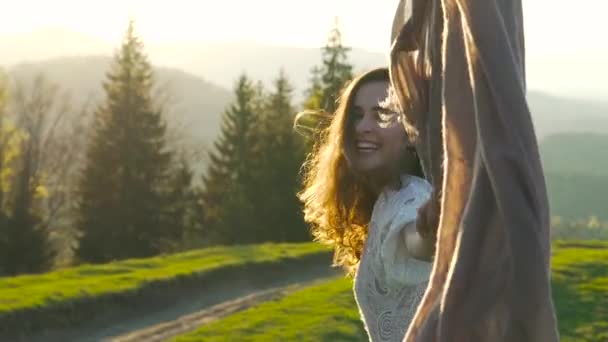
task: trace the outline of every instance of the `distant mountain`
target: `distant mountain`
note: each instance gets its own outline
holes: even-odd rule
[[[529,106],[535,126],[536,132],[540,139],[553,134],[565,132],[585,132],[608,133],[608,103],[596,101],[575,99],[554,96],[534,91],[530,91],[527,96]]]
[[[159,46],[151,45],[149,51],[158,65],[171,65],[202,76],[225,87],[230,86],[239,73],[245,71],[255,78],[267,82],[276,76],[279,68],[283,67],[300,93],[307,87],[311,68],[321,63],[321,48],[302,48],[246,43],[215,43],[213,44],[179,44]],[[608,51],[579,56],[556,56],[528,58],[526,67],[529,89],[554,94],[559,97],[578,98],[594,101],[605,101],[608,105],[608,87],[603,80],[608,79],[608,70],[605,66],[605,62],[608,58]],[[349,52],[349,57],[357,72],[380,66],[386,66],[388,62],[388,55],[378,52],[355,48]]]
[[[177,69],[162,67],[155,67],[155,73],[159,86],[168,91],[169,105],[169,122],[176,127],[183,128],[183,132],[196,141],[205,144],[210,143],[216,136],[219,129],[221,115],[232,98],[231,91],[225,89],[201,78]],[[88,57],[62,57],[34,63],[25,63],[14,66],[9,71],[9,75],[16,80],[21,79],[27,80],[39,73],[43,73],[48,79],[58,84],[65,90],[69,91],[76,104],[89,99],[96,103],[100,103],[103,94],[102,85],[106,73],[109,69],[111,58],[103,56],[90,56]]]
[[[559,216],[570,221],[581,219],[586,219],[592,216],[596,216],[603,221],[608,221],[608,202],[605,195],[608,191],[608,176],[603,176],[584,174],[569,174],[550,171],[545,173],[549,198],[551,214],[553,216]]]
[[[300,84],[298,90],[301,94],[308,81],[309,68],[320,59],[319,51],[314,49],[296,49],[292,59],[285,58],[285,48],[261,49],[257,45],[234,47],[226,44],[225,48],[213,48],[206,55],[203,50],[193,55],[177,49],[170,49],[164,52],[174,54],[173,59],[181,58],[183,64],[196,65],[200,68],[197,73],[188,72],[175,68],[159,67],[155,68],[159,83],[170,90],[172,99],[171,116],[173,122],[185,127],[188,134],[200,141],[211,142],[218,134],[221,114],[232,97],[232,87],[239,74],[246,70],[250,77],[270,82],[278,73],[280,66],[284,66],[288,76],[296,86]],[[539,139],[558,133],[569,132],[585,132],[608,133],[608,103],[566,98],[530,91],[528,95],[528,100]],[[90,97],[99,101],[102,93],[101,83],[112,59],[108,56],[86,56],[84,57],[60,57],[42,61],[17,64],[8,70],[13,77],[24,78],[32,77],[36,73],[41,72],[71,92],[74,98],[80,101]],[[377,54],[361,51],[353,54],[358,56],[357,65],[376,66],[382,63]],[[225,80],[223,85],[216,85],[212,78]],[[210,76],[201,77],[196,74],[206,74]],[[244,69],[238,69],[239,62]],[[297,64],[307,60],[307,64]],[[231,58],[219,58],[226,55]]]
[[[608,192],[608,134],[576,133],[562,133],[547,137],[540,143],[540,148],[547,184],[552,214],[569,219],[587,218],[592,215],[597,216],[603,220],[608,220],[608,202],[605,197]]]
[[[302,48],[244,43],[217,43],[202,45],[185,45],[181,44],[160,46],[151,45],[148,50],[157,64],[175,66],[204,77],[224,87],[232,87],[234,82],[241,73],[246,72],[250,77],[268,84],[277,77],[280,69],[284,69],[295,88],[295,96],[300,100],[304,90],[308,87],[311,67],[321,64],[322,53],[320,48]],[[354,67],[356,73],[373,68],[387,65],[387,58],[380,53],[355,48],[350,51],[349,58]]]
[[[188,42],[186,43],[162,44],[146,43],[146,50],[155,65],[169,66],[186,71],[226,88],[231,88],[238,75],[245,71],[253,78],[268,82],[278,74],[279,68],[283,67],[296,87],[296,94],[299,98],[307,85],[310,68],[321,61],[321,52],[319,48],[301,48],[241,42],[235,43],[214,43]],[[528,58],[527,63],[527,78],[531,89],[569,97],[608,102],[608,87],[604,81],[608,76],[608,70],[605,66],[605,62],[608,58],[608,50],[602,50],[582,52],[576,55],[569,54],[567,50],[563,54]],[[62,56],[109,55],[120,42],[107,42],[78,33],[59,29],[47,29],[19,35],[0,35],[0,65],[6,66],[28,61],[39,61]],[[350,58],[358,71],[387,64],[387,57],[383,53],[355,48],[350,52]],[[142,37],[145,43],[147,37]]]
[[[176,68],[186,71],[226,88],[231,89],[239,75],[245,72],[251,77],[269,84],[278,74],[280,68],[284,68],[296,90],[294,95],[301,100],[303,90],[307,87],[310,69],[321,61],[321,48],[300,48],[247,43],[190,43],[168,44],[145,44],[145,48],[153,64]],[[15,35],[0,35],[0,65],[9,66],[26,62],[38,62],[65,56],[109,55],[120,42],[113,44],[75,32],[59,29],[50,29]],[[364,70],[386,64],[386,58],[380,53],[359,49],[353,49],[350,54],[350,58],[358,71]]]
[[[14,34],[0,34],[0,51],[2,51],[0,58],[0,65],[9,66],[25,62],[38,62],[54,58],[65,56],[108,55],[112,53],[114,46],[120,43],[112,44],[96,38],[92,36],[60,28],[46,28],[36,30],[31,32]]]
[[[595,133],[562,133],[549,136],[542,140],[540,146],[544,168],[550,172],[566,174],[581,174],[608,177],[608,134],[596,134]]]

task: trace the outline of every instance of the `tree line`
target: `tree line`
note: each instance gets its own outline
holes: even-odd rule
[[[338,92],[352,77],[352,67],[348,60],[349,49],[343,45],[337,26],[330,32],[326,46],[322,48],[322,63],[311,70],[310,84],[303,104],[295,104],[293,87],[284,71],[279,70],[275,79],[268,87],[244,74],[235,81],[233,102],[223,111],[220,134],[208,152],[208,162],[201,178],[197,179],[186,153],[170,141],[168,136],[166,104],[155,93],[155,78],[141,38],[136,34],[134,23],[130,22],[103,83],[104,96],[100,103],[74,108],[69,98],[55,84],[41,76],[27,83],[0,78],[0,276],[44,272],[56,266],[61,258],[67,264],[102,263],[129,258],[145,257],[203,246],[269,242],[290,242],[311,240],[296,195],[300,187],[300,169],[312,144],[293,131],[294,115],[303,108],[333,111]],[[60,257],[69,256],[69,263]]]

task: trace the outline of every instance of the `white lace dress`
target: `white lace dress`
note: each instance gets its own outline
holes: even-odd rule
[[[432,267],[431,263],[413,259],[408,252],[405,241],[405,228],[414,225],[418,208],[429,199],[431,188],[430,184],[423,179],[412,176],[405,175],[401,177],[402,187],[398,190],[384,189],[375,204],[369,226],[368,235],[354,281],[354,293],[362,318],[371,341],[397,341],[401,342],[420,302],[426,288]]]

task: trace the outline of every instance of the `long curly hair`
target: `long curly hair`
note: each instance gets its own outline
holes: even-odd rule
[[[347,146],[352,125],[349,116],[351,105],[358,90],[363,84],[380,81],[389,81],[389,74],[387,68],[378,68],[367,72],[353,79],[342,91],[335,114],[303,112],[297,115],[295,121],[295,127],[310,127],[312,122],[318,123],[311,130],[316,131],[315,137],[316,142],[303,167],[303,189],[297,195],[304,205],[304,218],[311,226],[312,233],[316,241],[332,246],[334,250],[334,265],[343,267],[352,276],[359,263],[368,230],[368,226],[377,194],[349,167]],[[422,176],[422,170],[418,161],[414,170],[407,170],[408,173]]]

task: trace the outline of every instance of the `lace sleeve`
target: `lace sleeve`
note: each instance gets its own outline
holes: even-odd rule
[[[403,191],[401,191],[390,198],[386,203],[383,214],[393,218],[387,221],[388,227],[385,228],[387,232],[381,244],[380,255],[387,279],[390,285],[412,285],[419,284],[428,280],[430,275],[432,264],[429,262],[419,260],[412,257],[411,244],[409,247],[405,237],[411,231],[415,232],[415,222],[417,214],[417,210],[428,198],[431,190],[423,183],[417,182],[413,182]]]

